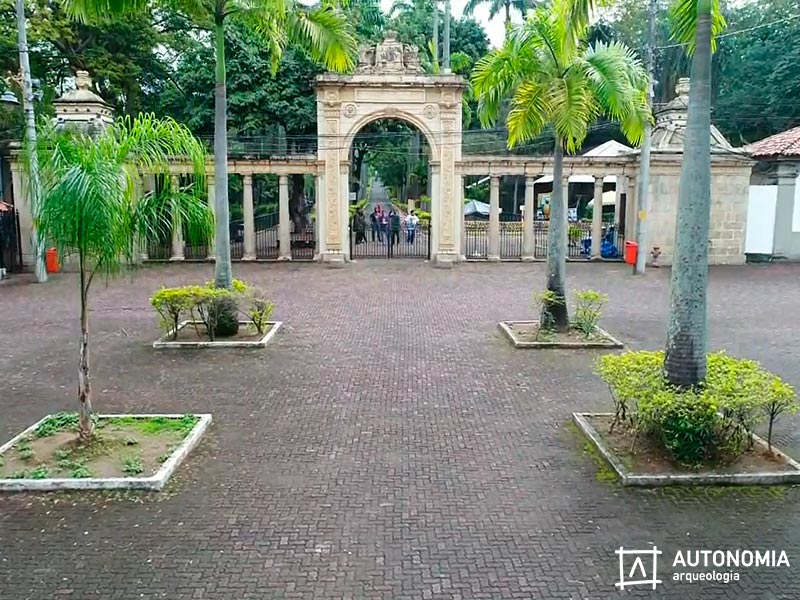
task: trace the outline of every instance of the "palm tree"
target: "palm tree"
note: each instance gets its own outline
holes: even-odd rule
[[[575,33],[557,11],[540,10],[529,14],[525,22],[512,30],[502,48],[492,52],[477,63],[472,76],[473,89],[478,100],[478,113],[484,128],[498,120],[504,99],[511,95],[511,107],[507,120],[509,148],[532,139],[550,126],[555,134],[553,188],[548,239],[547,288],[553,295],[543,308],[552,319],[557,330],[565,331],[569,326],[565,295],[565,276],[567,245],[566,227],[567,221],[562,188],[563,156],[578,150],[586,137],[591,124],[601,115],[619,122],[624,133],[632,143],[640,142],[648,116],[646,100],[646,76],[640,62],[627,47],[619,43],[589,45]],[[543,314],[542,324],[548,321]]]
[[[727,27],[718,0],[676,0],[672,6],[673,38],[687,46],[692,60],[688,115],[679,186],[679,196],[670,295],[664,375],[670,384],[683,388],[696,386],[705,379],[707,364],[707,317],[708,247],[711,201],[710,166],[710,138],[711,66],[716,37]],[[563,17],[580,26],[588,24],[590,11],[611,0],[560,0]]]
[[[692,387],[705,380],[707,364],[707,318],[708,246],[711,207],[710,148],[711,68],[715,37],[726,25],[720,11],[719,0],[679,0],[672,8],[675,39],[689,45],[689,50],[693,53],[687,123],[681,168],[673,266],[671,273],[670,303],[664,371],[667,382],[679,387]]]
[[[312,59],[332,71],[343,72],[352,68],[356,51],[356,42],[351,30],[351,25],[333,0],[325,0],[318,6],[308,6],[297,0],[177,0],[176,10],[191,19],[199,26],[213,30],[216,65],[214,159],[216,229],[216,250],[215,283],[217,287],[230,288],[232,284],[232,270],[230,252],[227,148],[226,74],[225,63],[225,24],[230,19],[238,19],[260,34],[270,51],[274,70],[276,70],[286,46],[293,43],[308,52]],[[69,13],[83,20],[96,21],[122,16],[144,8],[147,3],[143,0],[121,0],[117,2],[102,0],[64,0]]]
[[[511,14],[512,10],[518,12],[523,16],[529,9],[533,9],[540,3],[535,0],[468,0],[463,12],[464,16],[472,16],[476,8],[482,5],[487,4],[489,8],[489,20],[494,19],[502,10],[504,13],[504,20],[507,36],[510,31],[512,26],[511,21]]]
[[[210,237],[213,229],[211,212],[200,196],[205,165],[205,154],[202,146],[187,128],[170,119],[159,120],[147,114],[133,119],[121,119],[94,138],[74,129],[42,128],[36,149],[40,158],[40,209],[35,224],[48,241],[58,248],[60,256],[75,256],[79,272],[81,333],[78,378],[79,430],[81,439],[88,441],[93,434],[91,388],[89,370],[89,331],[88,308],[90,289],[96,275],[111,276],[120,272],[124,265],[133,263],[143,242],[170,231],[173,213],[186,228],[189,240],[201,243]],[[142,173],[168,174],[170,161],[175,156],[187,157],[200,184],[193,193],[177,193],[174,189],[160,195],[148,194],[140,198],[138,181]]]

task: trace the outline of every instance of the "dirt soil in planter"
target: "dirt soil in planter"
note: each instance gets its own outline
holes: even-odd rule
[[[102,419],[97,420],[94,437],[89,444],[82,443],[77,437],[77,414],[61,414],[51,418],[0,456],[0,478],[42,479],[46,478],[125,477],[147,477],[153,475],[169,457],[198,421],[197,417],[189,415],[179,418],[140,418],[126,417]]]
[[[691,469],[674,462],[666,450],[655,441],[642,436],[637,437],[633,452],[631,452],[634,436],[632,430],[616,425],[612,434],[608,432],[613,420],[611,416],[593,416],[587,418],[608,447],[633,474],[641,475],[712,474],[722,474],[795,471],[781,456],[769,454],[767,448],[755,443],[753,448],[745,452],[733,462],[709,464],[696,469]]]
[[[508,323],[509,327],[519,341],[526,342],[546,342],[569,343],[584,343],[588,342],[599,343],[605,342],[612,343],[610,339],[598,332],[594,332],[587,337],[583,332],[571,328],[566,332],[547,332],[539,334],[539,325],[534,323],[526,324],[520,324]]]
[[[173,340],[169,338],[164,341],[191,342],[206,342],[210,341],[208,336],[206,327],[200,323],[196,326],[189,324],[179,330],[177,338]],[[218,337],[213,341],[240,341],[244,342],[259,341],[269,332],[272,327],[270,324],[262,334],[258,334],[254,328],[244,325],[240,325],[239,331],[236,335],[227,337]]]

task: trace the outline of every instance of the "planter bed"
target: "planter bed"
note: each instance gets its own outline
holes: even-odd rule
[[[649,440],[639,437],[632,453],[633,434],[618,424],[613,433],[609,433],[609,428],[614,416],[612,413],[573,413],[574,422],[616,473],[623,485],[649,487],[672,485],[766,485],[800,482],[800,464],[773,446],[773,454],[769,455],[766,441],[755,435],[753,448],[746,451],[730,464],[708,465],[695,470],[676,465],[667,455],[665,450]]]
[[[499,323],[499,327],[516,348],[565,348],[579,349],[604,348],[608,349],[623,348],[623,343],[606,331],[598,327],[589,337],[577,330],[571,329],[564,333],[550,333],[538,340],[539,321],[504,321]]]
[[[127,415],[120,414],[96,415],[95,432],[89,445],[78,442],[77,415],[73,413],[60,413],[56,415],[49,415],[31,426],[0,447],[0,491],[36,491],[122,489],[161,490],[174,472],[202,437],[213,419],[210,414],[177,415],[173,414]]]
[[[198,321],[184,320],[178,327],[178,334],[175,340],[171,339],[173,335],[173,330],[153,343],[153,347],[158,349],[164,348],[265,348],[283,324],[279,321],[268,321],[269,328],[261,335],[255,334],[249,321],[240,321],[239,333],[232,337],[219,338],[214,341],[208,340],[203,323]]]

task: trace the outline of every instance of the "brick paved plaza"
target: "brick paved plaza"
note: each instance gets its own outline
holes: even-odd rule
[[[544,283],[544,265],[463,265],[449,272],[415,261],[363,261],[339,271],[312,265],[237,265],[236,275],[270,290],[286,329],[263,351],[156,352],[149,346],[159,332],[147,298],[156,287],[208,280],[211,265],[152,266],[137,279],[98,285],[92,308],[95,409],[116,412],[213,412],[214,427],[163,494],[0,495],[0,599],[213,599],[298,598],[401,599],[756,598],[760,600],[800,598],[800,491],[794,488],[629,490],[597,479],[598,467],[568,425],[571,411],[609,407],[608,392],[591,371],[592,353],[516,351],[497,332],[497,321],[530,317],[532,294]],[[73,275],[61,275],[45,286],[17,282],[0,286],[0,439],[4,440],[49,412],[74,408],[77,358],[77,286]],[[712,269],[710,299],[712,347],[758,359],[800,389],[799,264]],[[617,547],[647,548],[654,543],[670,557],[678,549],[786,549],[791,569],[742,569],[739,583],[672,583],[672,564],[661,564],[659,591],[617,591]],[[643,279],[632,279],[624,265],[569,264],[570,287],[596,288],[611,296],[603,325],[635,348],[661,348],[664,340],[669,271],[652,271]],[[796,420],[781,421],[779,442],[800,455]]]

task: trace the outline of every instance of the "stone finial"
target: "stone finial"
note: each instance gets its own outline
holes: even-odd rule
[[[678,97],[688,99],[690,91],[690,78],[680,78],[675,88],[676,93]]]
[[[66,92],[54,102],[57,122],[61,125],[77,126],[91,132],[113,122],[113,108],[98,95],[92,91],[92,81],[87,70],[78,70],[75,76],[75,89]]]

